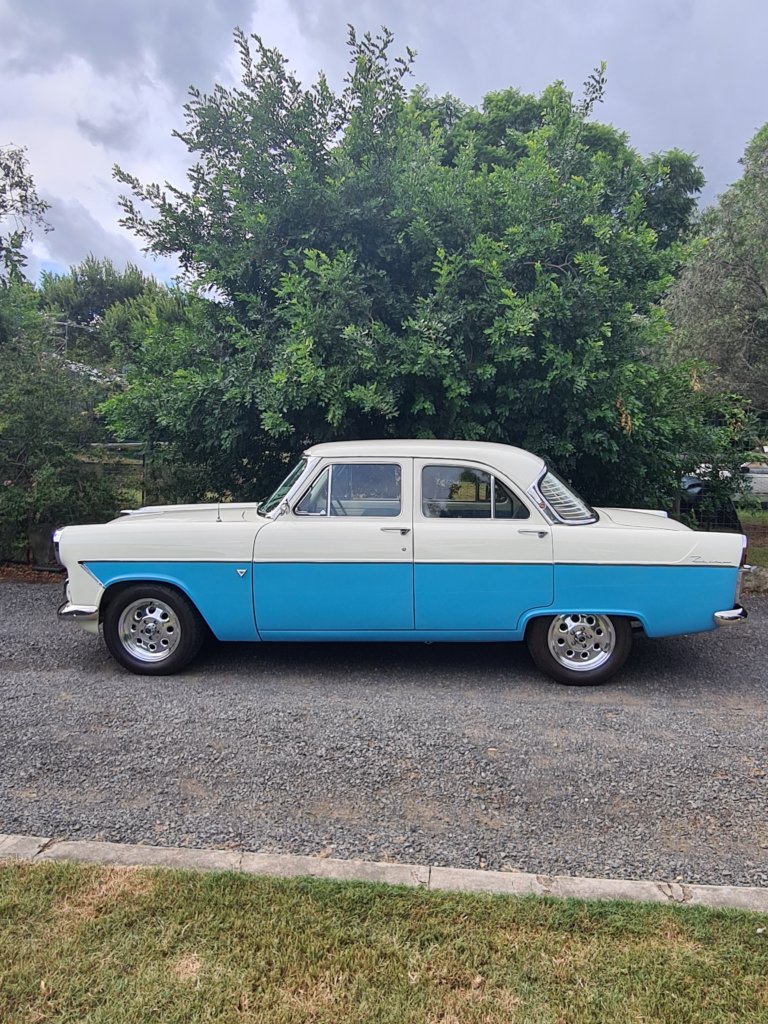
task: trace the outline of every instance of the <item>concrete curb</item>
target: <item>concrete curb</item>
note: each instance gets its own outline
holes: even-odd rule
[[[517,872],[502,872],[402,864],[222,850],[151,846],[88,841],[73,841],[44,837],[0,834],[0,860],[13,858],[28,861],[74,861],[103,865],[176,868],[203,871],[225,871],[279,877],[305,877],[411,886],[438,890],[523,896],[534,895],[593,900],[621,900],[740,909],[768,913],[768,888],[677,884],[673,882],[539,875]]]

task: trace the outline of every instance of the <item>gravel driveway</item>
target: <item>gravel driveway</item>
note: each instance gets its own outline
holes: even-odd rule
[[[249,849],[538,872],[768,885],[768,670],[766,666],[767,598],[749,597],[751,617],[744,627],[664,641],[637,640],[634,655],[616,682],[584,690],[560,687],[535,672],[523,645],[212,645],[189,672],[171,678],[140,678],[124,673],[108,658],[102,641],[55,620],[61,585],[0,582],[0,831],[173,845],[243,847]]]

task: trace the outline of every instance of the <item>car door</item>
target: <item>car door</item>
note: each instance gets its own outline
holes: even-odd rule
[[[324,460],[289,510],[261,528],[254,547],[254,590],[257,627],[263,638],[366,635],[414,630],[413,597],[412,459],[359,459]]]
[[[414,461],[414,587],[415,625],[417,630],[510,633],[516,630],[525,611],[550,605],[553,600],[553,544],[551,527],[523,494],[491,467],[469,462],[433,459]]]

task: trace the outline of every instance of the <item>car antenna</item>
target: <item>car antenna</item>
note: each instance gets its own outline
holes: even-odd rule
[[[219,523],[223,520],[221,520],[220,510],[221,500],[220,495],[218,496],[217,505],[217,515],[216,522]]]

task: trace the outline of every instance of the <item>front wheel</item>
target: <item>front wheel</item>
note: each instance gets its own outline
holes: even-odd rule
[[[188,599],[171,587],[151,583],[132,585],[117,593],[108,603],[103,616],[103,635],[110,653],[122,666],[137,674],[150,675],[171,674],[180,670],[193,659],[198,652],[205,636],[205,629],[197,611]]]
[[[630,653],[632,645],[632,630],[628,619],[588,613],[572,613],[566,615],[538,618],[531,621],[526,632],[526,640],[531,656],[538,667],[556,681],[568,685],[597,685],[605,682],[621,668]]]

